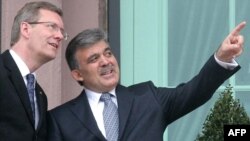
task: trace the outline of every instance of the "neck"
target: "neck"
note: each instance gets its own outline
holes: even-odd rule
[[[25,48],[26,47],[16,45],[15,44],[12,48],[13,51],[22,59],[29,69],[31,73],[35,71],[43,64],[45,63],[42,62],[37,60],[33,53]]]

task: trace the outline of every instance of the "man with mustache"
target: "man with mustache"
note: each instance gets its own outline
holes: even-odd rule
[[[227,79],[235,73],[240,67],[233,59],[242,53],[244,39],[239,33],[246,23],[242,22],[226,37],[217,51],[210,58],[197,75],[193,79],[174,88],[157,87],[150,81],[132,85],[128,87],[123,86],[119,84],[119,67],[108,43],[106,34],[101,29],[88,29],[80,33],[71,40],[66,50],[66,58],[73,77],[84,89],[78,97],[66,103],[51,110],[49,116],[48,121],[49,141],[118,141],[162,141],[164,132],[167,126],[174,121],[192,111],[209,100],[218,87]]]

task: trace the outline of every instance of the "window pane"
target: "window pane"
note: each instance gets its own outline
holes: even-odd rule
[[[190,0],[186,1],[180,0],[169,0],[169,18],[168,22],[169,26],[169,46],[168,50],[169,64],[168,84],[171,86],[175,86],[180,82],[188,80],[198,73],[200,69],[206,61],[216,50],[223,39],[224,39],[228,32],[229,27],[228,24],[228,0],[222,0],[221,1],[215,0],[204,1],[196,0]]]
[[[250,9],[250,1],[248,0],[241,0],[236,2],[236,24],[240,23],[242,21],[247,21],[247,25],[241,33],[244,35],[244,51],[242,55],[238,58],[238,62],[242,67],[240,71],[235,75],[236,77],[236,84],[239,85],[249,85],[250,83],[250,35],[250,30],[249,26],[250,16],[249,17]]]
[[[248,91],[241,92],[243,91],[239,92],[237,92],[236,95],[236,99],[239,99],[241,105],[244,106],[245,109],[249,117],[250,115],[250,92]]]
[[[190,80],[191,78],[199,72],[201,68],[211,55],[213,55],[229,31],[229,23],[228,25],[229,17],[229,7],[228,0],[210,0],[208,1],[192,0],[185,1],[181,0],[169,0],[168,23],[169,38],[168,43],[169,43],[168,54],[169,65],[168,68],[168,84],[171,86],[176,86],[181,82]],[[176,121],[169,126],[168,133],[168,141],[188,141],[195,140],[202,127],[206,117],[213,106],[217,96],[216,94],[211,100],[202,106],[180,119]]]

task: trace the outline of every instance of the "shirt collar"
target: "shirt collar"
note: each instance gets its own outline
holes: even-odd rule
[[[18,68],[21,73],[22,77],[24,77],[25,78],[28,73],[29,75],[30,71],[28,67],[18,54],[11,49],[10,48],[10,53],[14,60],[17,65]],[[35,73],[33,73],[35,76],[36,77]]]
[[[85,88],[85,92],[89,101],[91,101],[96,104],[98,104],[102,93],[95,92],[91,90]],[[109,93],[115,97],[116,97],[115,88],[114,89],[108,92]]]

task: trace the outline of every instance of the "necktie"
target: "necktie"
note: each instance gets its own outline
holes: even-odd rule
[[[115,104],[111,99],[111,97],[109,93],[103,93],[100,99],[100,100],[104,102],[104,108],[103,113],[104,125],[106,133],[106,137],[108,141],[116,141],[118,140],[119,128],[119,122],[117,106]]]
[[[35,104],[34,100],[35,88],[34,84],[35,78],[33,74],[29,74],[26,76],[27,80],[27,88],[30,102],[32,110],[32,112],[34,120],[35,122]]]

